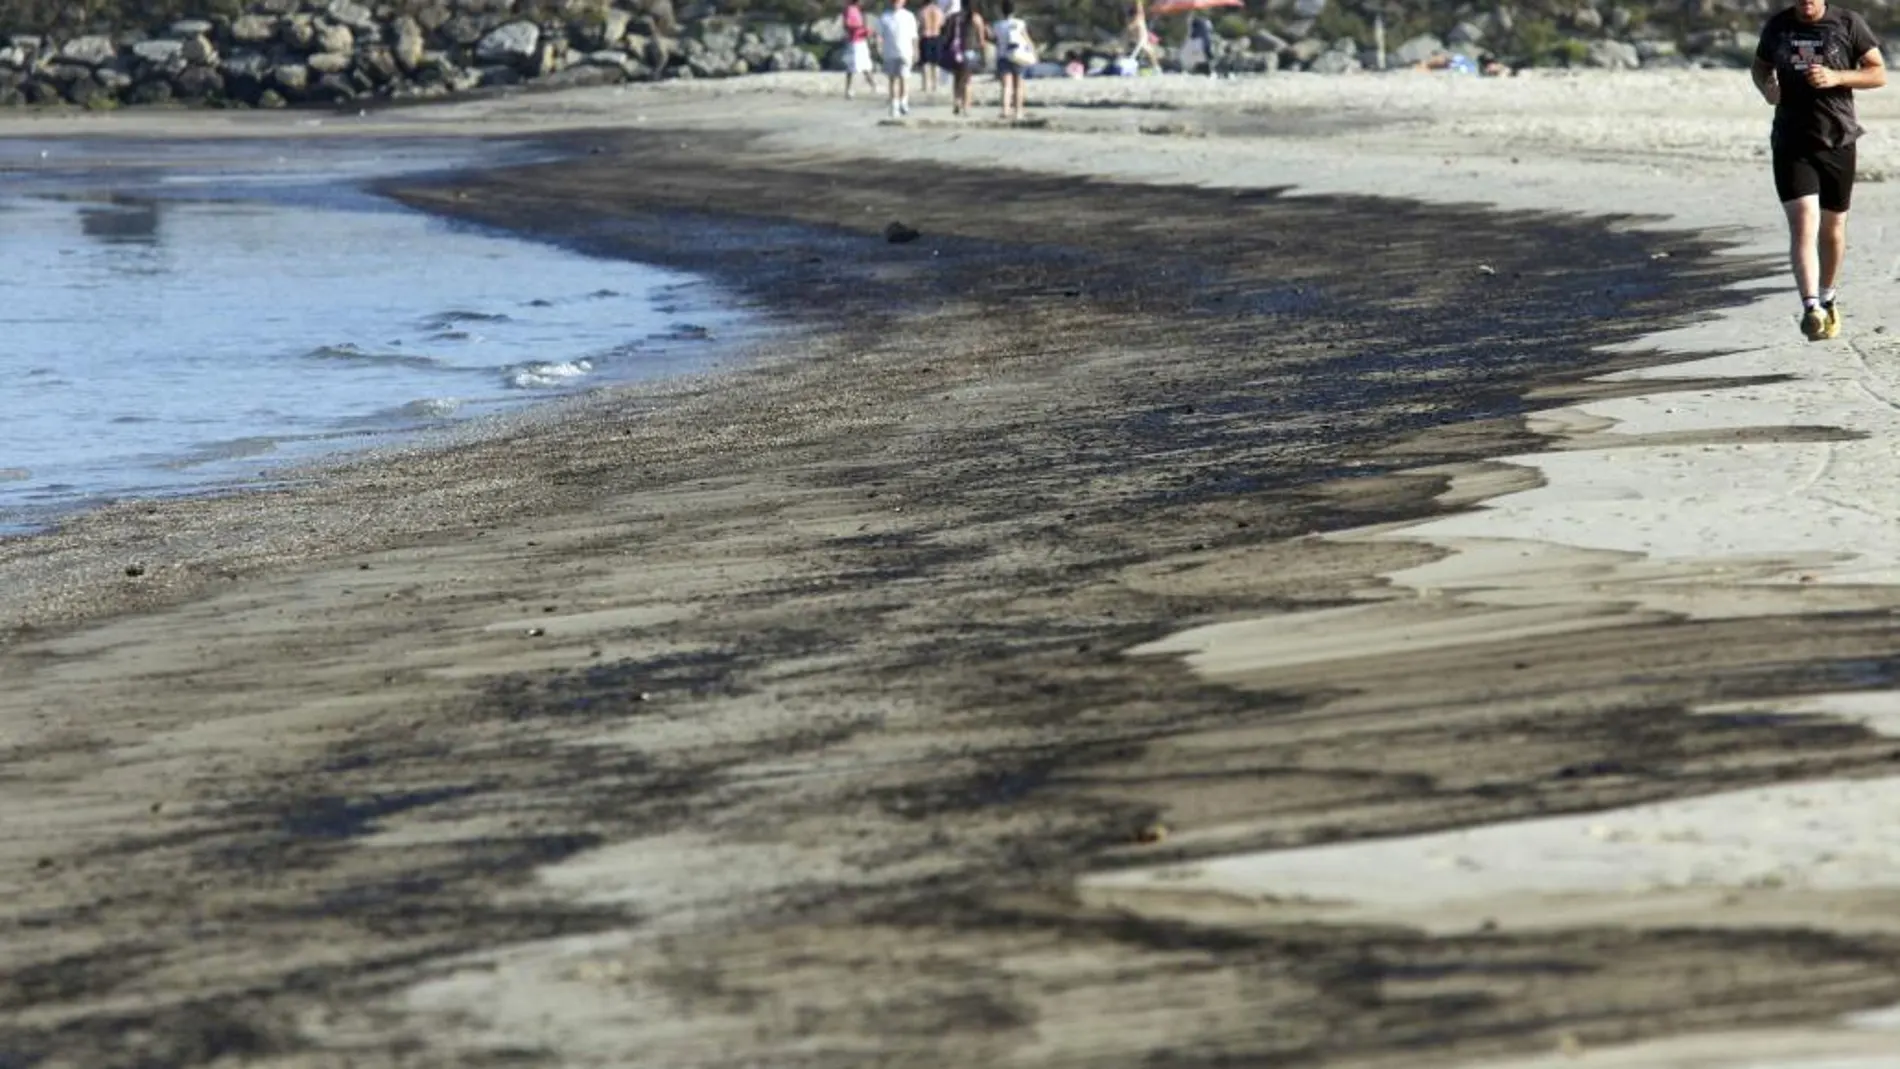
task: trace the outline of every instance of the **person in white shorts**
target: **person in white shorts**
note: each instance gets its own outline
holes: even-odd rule
[[[879,19],[878,25],[885,72],[889,83],[891,116],[896,117],[909,114],[908,81],[911,70],[918,58],[920,31],[917,19],[907,8],[907,0],[890,0],[890,7]]]
[[[869,44],[870,30],[858,0],[848,0],[843,15],[843,24],[846,35],[845,58],[845,86],[847,98],[853,97],[854,76],[862,75],[868,85],[875,91],[875,74],[871,59]]]

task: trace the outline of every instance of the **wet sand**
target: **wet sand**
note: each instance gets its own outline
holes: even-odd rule
[[[1756,281],[1778,269],[1749,234],[1605,223],[1603,201],[1564,201],[1596,173],[1551,151],[1538,173],[1355,98],[1335,118],[1266,93],[1268,118],[1301,128],[1261,138],[1245,109],[1185,98],[1161,134],[1114,130],[1127,111],[1052,108],[1046,129],[882,125],[804,82],[795,92],[702,88],[534,97],[355,118],[132,116],[34,130],[385,136],[520,136],[538,121],[563,161],[390,189],[413,206],[710,275],[784,323],[730,376],[595,397],[496,437],[341,466],[302,486],[236,499],[120,507],[46,538],[0,543],[0,806],[0,1063],[63,1065],[1207,1065],[1446,1066],[1612,1052],[1603,1064],[1676,1065],[1762,1039],[1724,1030],[1771,1027],[1791,1057],[1891,1051],[1877,1031],[1837,1036],[1839,1015],[1900,1002],[1890,890],[1638,889],[1567,915],[1561,893],[1460,915],[1422,883],[1399,910],[1312,908],[1295,859],[1260,880],[1247,859],[1390,841],[1359,883],[1404,885],[1407,838],[1799,783],[1879,780],[1900,750],[1864,719],[1776,713],[1798,697],[1892,686],[1896,599],[1877,583],[1812,581],[1840,560],[1729,554],[1714,562],[1576,539],[1533,500],[1476,531],[1433,532],[1566,484],[1525,456],[1838,449],[1867,435],[1827,421],[1704,420],[1619,442],[1588,405],[1721,394],[1734,380],[1693,360],[1765,335]],[[1609,199],[1661,213],[1670,195],[1626,161]],[[1420,143],[1472,170],[1450,182],[1421,164]],[[1698,199],[1677,224],[1721,214]]]

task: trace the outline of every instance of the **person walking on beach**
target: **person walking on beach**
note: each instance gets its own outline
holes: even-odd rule
[[[1842,323],[1835,287],[1846,249],[1846,223],[1856,171],[1856,142],[1863,131],[1856,118],[1853,90],[1882,88],[1887,82],[1880,42],[1863,16],[1820,0],[1796,0],[1792,6],[1769,18],[1762,31],[1751,73],[1756,88],[1775,111],[1771,138],[1773,179],[1789,225],[1791,266],[1802,302],[1801,330],[1810,341],[1838,336]]]
[[[1135,0],[1132,14],[1125,30],[1131,38],[1131,51],[1129,56],[1138,71],[1141,57],[1146,56],[1151,67],[1157,70],[1161,67],[1160,57],[1147,19],[1144,0]]]
[[[927,94],[934,94],[938,87],[938,72],[943,63],[942,49],[945,15],[937,0],[927,0],[918,13],[921,34],[920,41],[918,67],[920,75],[920,88]]]
[[[1198,11],[1189,21],[1189,42],[1194,61],[1192,65],[1184,64],[1187,73],[1200,73],[1203,66],[1209,79],[1215,78],[1214,61],[1214,29],[1212,21]]]
[[[846,36],[845,71],[845,94],[848,100],[854,95],[853,80],[855,75],[862,75],[870,89],[875,92],[876,87],[869,47],[870,29],[858,0],[848,0],[843,15],[843,24]]]
[[[973,74],[982,65],[986,25],[971,1],[964,4],[949,15],[941,44],[944,65],[953,77],[953,115],[968,115],[973,102]]]
[[[879,35],[886,76],[889,84],[890,110],[892,118],[909,115],[909,76],[918,54],[920,36],[918,20],[907,8],[907,0],[890,0],[890,8],[879,18]]]
[[[1025,104],[1023,73],[1037,62],[1033,43],[1024,20],[1016,16],[1013,0],[1003,0],[1001,7],[1002,18],[991,28],[997,51],[996,67],[1002,87],[1002,118],[1006,121],[1023,118]]]

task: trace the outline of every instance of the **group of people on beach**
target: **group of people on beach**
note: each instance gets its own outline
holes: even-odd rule
[[[1751,75],[1762,98],[1776,109],[1771,141],[1773,181],[1789,227],[1791,267],[1802,303],[1801,330],[1810,341],[1838,337],[1842,324],[1836,284],[1846,251],[1846,221],[1856,174],[1856,143],[1863,131],[1856,118],[1853,91],[1880,88],[1887,83],[1881,44],[1863,15],[1819,0],[1796,0],[1763,25]],[[952,77],[955,114],[969,114],[972,106],[972,77],[985,64],[986,48],[993,45],[1005,121],[1023,117],[1025,71],[1037,63],[1035,43],[1013,0],[1000,0],[998,19],[986,20],[974,0],[925,0],[919,17],[908,10],[909,0],[891,0],[873,28],[858,0],[846,0],[843,19],[846,36],[846,94],[851,96],[858,75],[876,90],[870,43],[876,32],[893,118],[909,114],[909,77],[919,72],[925,92],[936,91],[940,69]],[[1144,54],[1159,65],[1143,7],[1138,1],[1129,24],[1137,56]]]
[[[908,10],[909,0],[888,0],[889,7],[871,24],[858,0],[848,0],[844,10],[846,95],[853,96],[855,78],[860,77],[875,92],[877,71],[870,52],[874,34],[887,82],[891,117],[910,114],[909,83],[913,72],[919,75],[924,92],[936,92],[940,71],[951,76],[954,114],[969,114],[973,104],[973,76],[984,66],[988,47],[995,47],[995,71],[1002,86],[1002,117],[1006,120],[1022,118],[1024,104],[1023,77],[1026,70],[1038,62],[1036,46],[1025,21],[1016,15],[1014,0],[1000,0],[998,19],[986,20],[975,0],[926,0],[918,14]]]
[[[918,12],[909,11],[909,0],[886,0],[889,7],[872,21],[858,0],[845,0],[845,96],[852,97],[859,77],[875,92],[879,66],[887,79],[892,117],[909,115],[909,79],[915,73],[924,92],[935,93],[942,73],[951,76],[954,114],[967,115],[973,107],[973,76],[984,68],[993,48],[994,71],[1002,89],[1002,117],[1007,120],[1024,117],[1024,80],[1034,72],[1081,78],[1089,72],[1081,55],[1072,53],[1055,62],[1041,59],[1027,23],[1017,15],[1015,0],[999,0],[996,19],[986,18],[976,0],[925,0]],[[1149,27],[1144,0],[1135,0],[1125,30],[1132,50],[1117,65],[1134,74],[1144,58],[1154,70],[1161,67],[1158,37]],[[1188,70],[1201,69],[1213,76],[1213,23],[1198,15],[1190,21],[1187,55],[1199,58],[1189,61]],[[873,62],[874,43],[882,63]]]

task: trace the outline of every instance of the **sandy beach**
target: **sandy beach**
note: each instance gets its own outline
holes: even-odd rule
[[[818,75],[532,94],[375,112],[0,115],[0,136],[45,138],[510,140],[545,162],[393,182],[382,192],[432,213],[706,275],[770,323],[718,376],[605,392],[229,498],[118,504],[0,552],[0,1066],[1401,1066],[1409,1068],[1866,1069],[1900,1063],[1900,850],[1889,818],[1900,805],[1900,490],[1899,95],[1868,94],[1841,343],[1802,341],[1764,155],[1767,114],[1738,71],[1459,78],[1423,74],[1031,83],[1032,123],[958,122],[936,101],[900,124]]]

